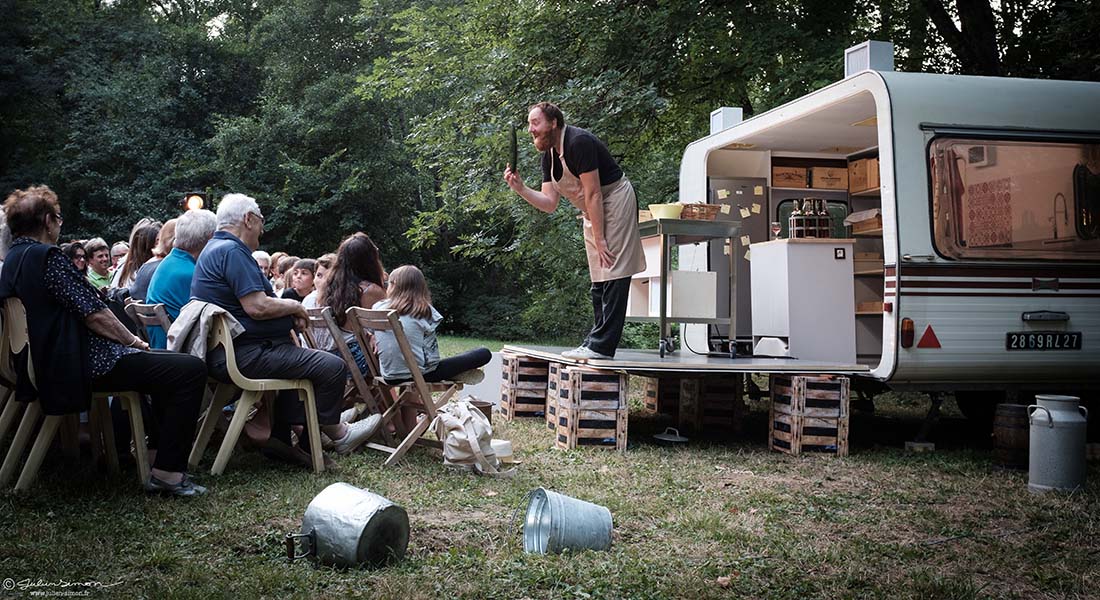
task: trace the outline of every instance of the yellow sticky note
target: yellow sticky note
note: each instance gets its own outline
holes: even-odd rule
[[[751,249],[745,251],[744,258],[747,261],[751,261]]]
[[[720,212],[723,214],[729,214],[731,210],[731,206],[727,204],[723,204],[720,208]]]
[[[741,235],[740,239],[742,246],[748,246],[750,243],[750,236],[746,235]]]
[[[742,207],[740,209],[740,215],[742,219],[749,218],[751,213],[750,214],[750,209]]]
[[[724,189],[718,189],[717,191],[717,195],[719,199],[724,199],[729,197],[730,193],[728,190]]]
[[[751,207],[751,212],[755,214],[760,214],[761,210],[761,204],[757,203],[753,203]]]
[[[754,195],[760,196],[763,195],[763,186],[755,186],[754,189]]]

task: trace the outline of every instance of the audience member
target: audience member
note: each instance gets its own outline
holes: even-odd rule
[[[315,275],[317,270],[317,261],[310,259],[300,259],[296,263],[288,275],[288,286],[284,290],[280,297],[294,300],[300,302],[314,290]]]
[[[36,381],[33,387],[26,375],[28,360],[16,360],[21,375],[17,386],[17,400],[37,399],[46,415],[63,415],[88,410],[92,391],[133,390],[151,395],[158,443],[155,453],[151,450],[152,468],[145,490],[181,496],[203,495],[207,489],[191,482],[185,470],[206,381],[206,367],[201,360],[186,354],[148,351],[148,346],[124,327],[56,245],[63,221],[59,198],[45,185],[13,192],[3,205],[15,239],[9,258],[19,262],[20,269],[5,269],[0,276],[0,298],[19,297],[26,310],[31,361]]]
[[[7,224],[3,211],[0,211],[0,270],[3,266],[3,263],[10,248],[12,239],[10,229]]]
[[[131,298],[141,302],[145,301],[149,285],[154,274],[163,260],[173,249],[177,219],[170,219],[164,223],[157,235],[152,252],[152,257],[139,267],[134,277],[134,282],[129,289]]]
[[[111,264],[109,270],[113,273],[119,269],[121,264],[125,259],[129,251],[129,244],[125,241],[118,241],[111,246],[110,251]]]
[[[260,250],[252,252],[252,257],[257,263],[265,277],[265,278],[271,279],[271,266],[272,258],[267,252]]]
[[[287,252],[277,251],[271,254],[269,263],[270,271],[268,274],[269,279],[270,279],[276,293],[281,292],[282,288],[282,284],[278,281],[279,279],[276,274],[279,263],[284,257],[288,256]]]
[[[275,292],[280,293],[285,289],[291,287],[293,266],[300,260],[297,256],[283,256],[278,262],[274,264],[275,270]]]
[[[300,303],[275,297],[270,283],[266,280],[251,253],[257,249],[265,220],[255,199],[242,194],[227,194],[217,207],[218,230],[198,258],[191,289],[192,298],[215,304],[228,310],[246,330],[234,340],[236,363],[242,374],[251,378],[309,379],[314,387],[316,406],[322,432],[334,441],[336,453],[346,454],[359,447],[374,434],[380,421],[379,414],[348,425],[341,423],[342,399],[347,373],[344,362],[330,353],[302,348],[293,343],[290,331],[307,327],[307,314]],[[298,446],[294,448],[291,436],[291,426],[305,424],[304,411],[296,391],[280,392],[275,403],[271,438],[265,446],[265,455],[305,465],[311,464],[310,452],[322,452],[320,448],[309,448],[309,436],[300,436]],[[207,360],[212,374],[224,380],[228,377],[224,348],[219,347],[208,354]]]
[[[331,307],[335,321],[345,332],[344,339],[361,372],[367,376],[368,368],[363,349],[359,345],[353,332],[356,325],[347,321],[346,309],[356,306],[370,308],[387,296],[384,288],[385,274],[377,247],[365,233],[357,232],[344,240],[338,248],[332,269],[321,283],[318,291],[319,305]],[[317,340],[327,349],[332,350],[331,340]]]
[[[142,218],[134,227],[131,232],[129,247],[129,251],[117,265],[113,275],[110,287],[129,289],[134,283],[137,271],[153,254],[153,248],[162,225],[160,222],[147,218]]]
[[[111,278],[109,269],[111,264],[110,250],[102,237],[91,239],[84,243],[88,263],[87,280],[98,290],[106,288],[110,285]]]
[[[199,209],[186,212],[175,221],[174,247],[159,265],[150,282],[146,300],[146,304],[163,304],[170,318],[174,320],[178,317],[181,309],[190,300],[193,275],[197,258],[216,230],[216,217],[211,211]],[[160,327],[147,327],[151,348],[167,348],[167,332]]]
[[[87,254],[83,244],[78,241],[74,241],[61,246],[63,254],[73,262],[74,266],[82,276],[87,276],[88,266]]]

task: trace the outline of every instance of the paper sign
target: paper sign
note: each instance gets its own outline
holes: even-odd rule
[[[731,206],[727,204],[723,204],[720,208],[720,212],[723,214],[729,214],[731,210]]]
[[[740,215],[742,219],[749,218],[751,213],[750,214],[750,209],[742,207],[740,209]]]
[[[754,195],[760,196],[763,195],[763,186],[755,186],[754,189]]]
[[[748,246],[750,243],[750,236],[746,235],[741,235],[740,239],[742,246]]]
[[[751,207],[751,212],[755,214],[760,214],[762,206],[758,203],[753,203]]]
[[[718,189],[717,192],[717,197],[720,199],[725,199],[729,197],[730,193],[728,190],[724,189]]]
[[[747,261],[751,261],[751,249],[745,251],[744,258]]]
[[[724,244],[723,247],[723,255],[728,256],[730,253],[730,248],[729,244]]]

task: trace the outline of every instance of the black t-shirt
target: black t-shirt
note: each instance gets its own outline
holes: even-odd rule
[[[294,300],[298,302],[303,302],[304,297],[298,294],[294,288],[285,288],[281,293],[280,297],[284,299],[290,299]]]
[[[616,182],[623,176],[623,171],[612,157],[606,145],[589,131],[576,127],[566,125],[563,143],[566,161],[570,171],[576,176],[598,169],[601,187]],[[551,181],[551,164],[553,167],[553,180],[559,180],[562,176],[562,168],[560,159],[556,148],[542,153],[542,161],[543,183]]]

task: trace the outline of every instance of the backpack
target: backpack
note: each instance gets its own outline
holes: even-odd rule
[[[479,474],[494,476],[510,476],[515,470],[500,471],[500,461],[491,445],[492,435],[492,428],[484,414],[470,403],[470,397],[450,402],[438,410],[436,418],[431,425],[437,437],[443,443],[444,465],[471,470]]]

